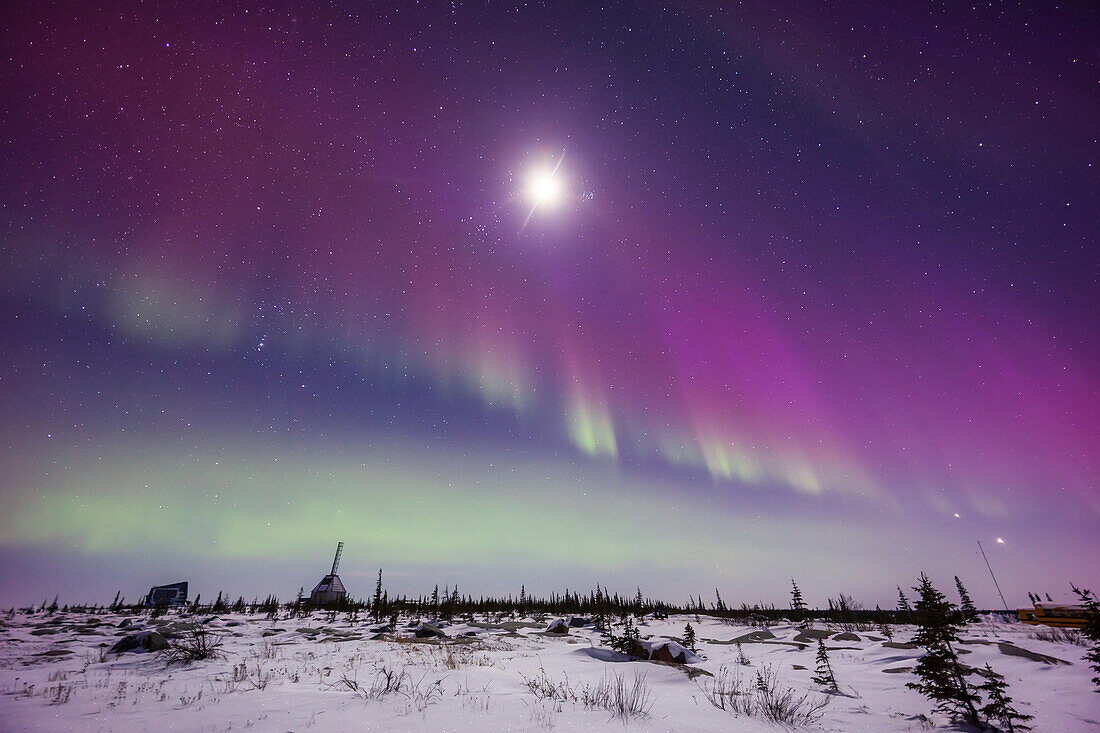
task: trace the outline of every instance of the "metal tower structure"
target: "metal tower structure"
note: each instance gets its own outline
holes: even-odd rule
[[[323,607],[342,604],[347,600],[347,592],[337,573],[344,544],[341,540],[338,544],[330,573],[323,577],[313,590],[310,596],[310,603],[317,607]]]
[[[330,575],[335,576],[337,573],[338,566],[341,558],[343,545],[344,543],[340,541],[337,548],[334,559]]]

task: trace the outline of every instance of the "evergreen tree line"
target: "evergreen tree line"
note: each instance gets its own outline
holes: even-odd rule
[[[365,612],[375,623],[390,618],[393,614],[446,620],[471,614],[541,615],[622,617],[626,615],[666,617],[670,614],[690,614],[750,623],[773,623],[781,620],[812,621],[870,626],[914,622],[914,611],[900,586],[896,609],[867,609],[851,597],[842,593],[835,599],[829,597],[825,608],[809,608],[796,582],[792,579],[791,602],[787,608],[763,603],[727,605],[716,588],[713,600],[705,600],[702,594],[690,595],[686,603],[676,604],[645,597],[639,587],[632,596],[613,592],[600,584],[586,592],[567,589],[544,596],[529,595],[522,585],[518,595],[476,597],[461,593],[458,586],[435,586],[430,594],[415,596],[403,595],[391,597],[383,586],[383,574],[380,568],[374,594],[368,600],[350,597],[328,604],[312,604],[302,587],[294,601],[283,601],[272,595],[247,601],[240,595],[235,600],[221,591],[212,603],[202,603],[201,594],[184,607],[191,613],[226,613],[269,614],[282,611],[297,615],[316,610],[335,610],[339,612]],[[104,606],[58,606],[58,599],[29,610],[36,612],[76,611],[93,612],[100,610],[136,613],[148,611],[142,602],[127,604],[119,592],[111,604]],[[977,619],[978,613],[958,576],[954,579],[961,600],[954,612],[958,619],[969,622]],[[158,615],[167,612],[165,605],[152,609]]]

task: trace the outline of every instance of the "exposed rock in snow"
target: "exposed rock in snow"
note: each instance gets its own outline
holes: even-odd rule
[[[414,634],[416,638],[445,638],[446,634],[437,626],[433,624],[425,622],[418,624],[414,630]]]
[[[761,642],[775,639],[776,637],[773,633],[766,629],[752,631],[725,642],[715,642],[713,643],[728,644],[733,645],[754,642]]]
[[[131,651],[142,652],[158,651],[167,648],[168,644],[164,636],[155,631],[144,631],[128,635],[119,640],[109,649],[109,653],[120,654]]]
[[[819,639],[828,639],[834,632],[826,630],[806,628],[808,629],[801,629],[797,635],[793,639],[794,642],[806,643],[815,641]]]
[[[652,661],[660,661],[681,664],[692,664],[702,661],[700,657],[678,643],[673,641],[665,642],[641,642],[648,650],[648,658]]]

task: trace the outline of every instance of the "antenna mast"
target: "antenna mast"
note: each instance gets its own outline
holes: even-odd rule
[[[343,553],[343,543],[339,543],[337,546],[337,555],[332,560],[332,572],[328,573],[331,576],[337,575],[337,568],[340,567],[340,554]],[[995,579],[993,582],[997,582]],[[1008,609],[1008,606],[1004,607]]]
[[[979,539],[977,543],[993,580],[996,588],[1004,606],[1007,612],[1009,609],[1008,605],[1004,598],[1003,594],[996,579]],[[339,549],[338,554],[339,556]]]

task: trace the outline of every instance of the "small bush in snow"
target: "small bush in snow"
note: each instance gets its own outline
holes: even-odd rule
[[[713,681],[706,683],[703,688],[704,695],[715,707],[739,715],[764,718],[770,721],[786,725],[803,726],[815,723],[820,719],[828,702],[828,698],[812,697],[808,694],[799,695],[792,688],[779,686],[777,675],[771,667],[766,666],[758,672],[752,688],[746,688],[739,673],[732,672],[724,666],[719,669]]]
[[[578,699],[575,690],[568,685],[568,677],[558,683],[548,676],[544,668],[540,667],[539,674],[531,677],[522,676],[525,686],[538,700],[551,700],[555,702],[574,702]]]
[[[594,686],[585,686],[580,693],[580,698],[585,707],[603,709],[624,721],[634,718],[646,718],[652,705],[651,691],[645,681],[645,674],[635,674],[632,683],[627,683],[623,674],[602,677]]]
[[[223,637],[215,633],[198,623],[193,623],[188,626],[180,638],[170,643],[169,647],[160,653],[168,665],[189,663],[199,661],[224,658],[225,654],[222,650],[223,642]]]
[[[1087,648],[1088,643],[1079,629],[1069,628],[1047,627],[1043,627],[1027,633],[1030,639],[1058,643],[1066,643]]]
[[[645,675],[635,675],[632,682],[628,683],[623,674],[605,676],[593,685],[585,685],[578,689],[569,685],[568,677],[558,682],[548,675],[541,667],[539,674],[532,677],[523,677],[524,684],[539,702],[550,701],[557,704],[556,710],[560,711],[562,703],[581,703],[585,708],[606,710],[622,720],[647,717],[652,704],[651,691],[645,681]]]
[[[724,664],[711,681],[704,684],[703,689],[704,695],[713,706],[722,710],[728,710],[736,713],[741,712],[741,706],[743,698],[747,693],[742,689],[742,680],[739,674],[733,674]]]
[[[356,678],[344,675],[340,682],[344,687],[363,699],[377,701],[392,696],[399,696],[405,698],[411,708],[422,711],[428,706],[442,697],[442,678],[426,685],[424,681],[427,673],[418,680],[414,680],[405,667],[399,671],[383,665],[378,665],[369,687],[361,685]]]

